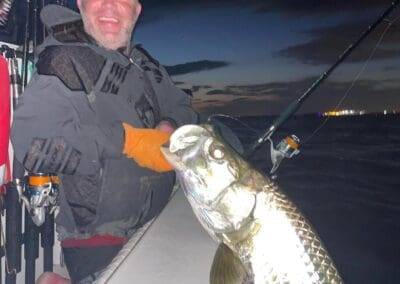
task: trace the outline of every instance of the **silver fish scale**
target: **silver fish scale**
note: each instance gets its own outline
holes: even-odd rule
[[[215,240],[223,242],[231,253],[229,259],[239,259],[244,267],[240,268],[246,270],[246,279],[240,279],[248,282],[247,276],[252,278],[249,283],[262,284],[271,283],[338,284],[343,282],[324,246],[310,225],[297,208],[278,188],[271,180],[253,168],[218,137],[209,125],[188,125],[177,129],[171,137],[169,151],[163,151],[170,163],[174,165],[188,198],[196,215],[203,226]],[[230,279],[224,272],[219,270],[212,283],[220,284],[222,279]],[[233,263],[220,263],[221,258],[216,254],[217,265],[212,267],[228,267],[235,270]]]
[[[278,210],[284,212],[294,228],[303,246],[307,256],[301,256],[306,262],[309,257],[314,267],[314,271],[310,275],[310,279],[313,273],[317,273],[319,280],[315,283],[330,283],[334,284],[343,282],[330,257],[319,238],[314,232],[311,226],[292,202],[282,193],[274,190],[271,195],[271,199],[268,202]],[[272,283],[287,283],[276,278]],[[271,188],[267,189],[271,191]]]

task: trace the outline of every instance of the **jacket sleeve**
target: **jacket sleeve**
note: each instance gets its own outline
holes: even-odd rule
[[[155,92],[160,105],[161,115],[162,119],[172,120],[179,126],[196,123],[198,118],[196,113],[193,109],[191,103],[191,96],[186,93],[182,90],[176,87],[166,70],[159,62],[154,59],[141,47],[136,48],[142,52],[141,57],[145,59],[142,62],[142,67],[150,79],[153,88]]]
[[[99,171],[103,158],[110,157],[118,157],[122,156],[124,134],[121,122],[117,121],[109,125],[101,125],[87,118],[96,117],[90,114],[90,107],[85,93],[81,91],[71,91],[57,76],[37,75],[37,73],[27,87],[23,95],[23,103],[19,105],[14,115],[12,130],[12,141],[16,157],[25,167],[29,172],[37,172],[90,175]]]
[[[162,118],[166,119],[171,118],[176,122],[177,126],[181,126],[185,124],[192,124],[197,123],[197,115],[193,109],[191,104],[192,100],[190,95],[186,93],[182,90],[175,86],[169,75],[163,66],[160,66],[160,70],[163,74],[164,79],[159,83],[153,79],[152,81],[153,87],[155,90],[159,100],[160,104],[161,114]]]

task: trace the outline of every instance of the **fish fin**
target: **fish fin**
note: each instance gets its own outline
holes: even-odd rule
[[[252,284],[253,280],[252,276],[247,272],[245,267],[241,261],[228,246],[221,242],[215,254],[212,265],[210,275],[210,284]]]

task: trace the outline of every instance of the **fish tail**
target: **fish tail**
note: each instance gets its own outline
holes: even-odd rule
[[[248,273],[244,265],[241,261],[228,246],[221,242],[214,256],[213,263],[211,268],[210,277],[210,284],[254,284],[253,278],[251,273]]]

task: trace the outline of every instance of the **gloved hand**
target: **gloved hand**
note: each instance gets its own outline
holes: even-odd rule
[[[123,153],[128,157],[136,161],[139,165],[161,173],[162,172],[173,170],[173,168],[167,161],[161,152],[160,147],[169,140],[170,135],[159,130],[151,129],[135,128],[126,123],[122,123],[125,131],[125,141]]]

